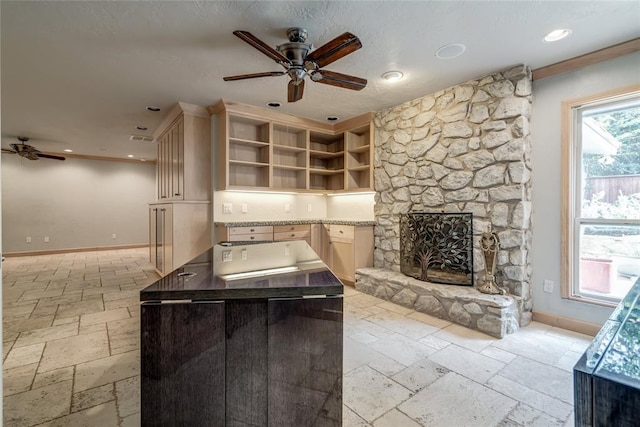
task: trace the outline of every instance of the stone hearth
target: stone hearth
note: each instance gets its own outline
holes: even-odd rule
[[[469,327],[499,338],[518,330],[521,309],[523,298],[511,295],[507,296],[483,294],[473,287],[431,283],[418,280],[397,272],[376,268],[363,268],[356,271],[356,289],[417,311]]]

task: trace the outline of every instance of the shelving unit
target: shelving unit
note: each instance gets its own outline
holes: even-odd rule
[[[305,192],[371,191],[373,182],[371,165],[372,153],[371,112],[335,125],[305,119],[251,106],[222,102],[210,108],[210,113],[218,115],[218,139],[219,143],[218,188],[225,189],[290,191]]]

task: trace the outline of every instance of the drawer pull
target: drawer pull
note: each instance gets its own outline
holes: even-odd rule
[[[291,231],[295,230],[295,227],[291,227],[290,229]]]
[[[254,232],[256,230],[252,228],[251,230],[250,228],[250,232]]]
[[[343,230],[339,230],[339,233],[344,234],[344,231]]]
[[[295,237],[295,233],[293,233],[289,236],[291,237]]]
[[[255,239],[255,236],[250,236],[250,239],[253,240]]]

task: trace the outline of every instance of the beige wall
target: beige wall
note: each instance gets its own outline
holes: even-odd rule
[[[51,160],[30,161],[15,155],[3,154],[2,159],[2,248],[5,253],[47,250],[110,246],[148,243],[148,223],[147,204],[154,199],[155,183],[155,165],[148,163],[132,163],[99,161],[70,158],[63,162]],[[26,244],[26,236],[31,236],[32,243]],[[44,236],[49,236],[50,242],[44,243]],[[114,232],[117,238],[112,238]]]
[[[612,60],[579,69],[575,71],[536,81],[533,87],[533,107],[531,129],[532,140],[533,186],[532,201],[533,205],[532,262],[532,286],[534,305],[534,311],[547,313],[594,323],[603,323],[612,311],[612,309],[560,298],[561,249],[560,244],[561,218],[560,177],[561,172],[560,151],[561,102],[603,92],[608,90],[640,83],[640,52]],[[555,281],[553,293],[543,293],[543,283],[545,279]]]

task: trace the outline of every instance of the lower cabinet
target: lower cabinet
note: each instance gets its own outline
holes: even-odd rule
[[[373,226],[367,226],[336,225],[331,224],[328,231],[328,258],[324,261],[332,270],[336,276],[343,281],[351,284],[355,283],[355,272],[358,268],[369,267],[373,267],[373,255],[374,247]]]
[[[196,256],[211,247],[211,207],[209,202],[174,202],[166,203],[151,204],[149,208],[150,261],[155,267],[157,271],[162,277]]]
[[[319,298],[273,298],[266,300],[235,300],[163,304],[159,302],[146,302],[141,305],[141,409],[142,425],[227,426],[342,426],[342,353],[343,347],[342,296]]]

